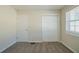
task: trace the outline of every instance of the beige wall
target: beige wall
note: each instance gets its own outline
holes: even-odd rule
[[[29,25],[28,23],[29,27],[29,31],[30,33],[29,37],[30,35],[29,40],[33,39],[31,40],[33,41],[36,42],[34,41],[38,42],[42,40],[42,30],[41,25],[42,27],[41,22],[42,24],[41,17],[43,15],[59,15],[61,13],[58,11],[48,11],[50,10],[45,11],[44,9],[44,11],[38,10],[34,10],[36,11],[33,10],[29,11],[16,11],[18,12],[18,16],[21,15],[25,15],[27,17],[28,15],[28,19]],[[58,35],[59,35],[59,25],[58,27]],[[19,37],[17,37],[18,42],[20,40],[18,39]],[[17,30],[19,29],[17,25]],[[17,21],[19,20],[18,18]],[[18,34],[16,35],[18,36]],[[27,21],[27,20],[26,19],[26,21]],[[59,21],[58,22],[59,24]],[[17,32],[18,32],[19,31],[17,31]],[[59,36],[58,36],[58,37],[59,37]]]
[[[16,42],[16,13],[14,9],[9,6],[0,6],[0,52],[1,52],[5,49],[11,45]]]
[[[65,13],[70,10],[74,8],[75,7],[77,6],[64,6],[66,7],[62,9],[61,12],[61,34],[62,32],[61,36],[62,34],[61,38],[62,40],[61,41],[68,47],[75,52],[79,52],[79,37],[72,35],[68,33],[66,33],[65,28],[66,28],[65,25],[65,19],[66,21],[65,17]]]

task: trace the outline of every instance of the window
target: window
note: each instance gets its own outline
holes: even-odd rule
[[[69,32],[76,34],[79,34],[79,7],[77,7],[75,8],[70,11],[66,13],[66,31]]]

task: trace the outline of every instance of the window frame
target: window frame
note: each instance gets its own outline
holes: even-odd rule
[[[66,11],[65,18],[66,16],[65,20],[66,18],[65,24],[66,28],[65,26],[66,33],[77,36],[79,37],[79,32],[76,32],[76,26],[79,26],[75,24],[77,23],[75,22],[79,21],[79,19],[76,19],[75,15],[76,13],[76,11],[75,11],[78,7],[78,9],[79,11],[79,7],[78,6],[77,8],[75,8],[67,12]],[[74,28],[74,31],[70,31],[70,25],[71,27],[70,22],[74,22],[74,26],[73,24]],[[72,20],[71,19],[71,13],[73,12],[75,13],[73,13],[75,18]]]

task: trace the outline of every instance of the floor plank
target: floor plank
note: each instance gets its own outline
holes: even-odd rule
[[[72,51],[71,51],[66,47],[62,44],[57,42],[49,42],[37,43],[33,44],[25,42],[17,42],[17,43],[10,47],[1,53],[72,53]]]

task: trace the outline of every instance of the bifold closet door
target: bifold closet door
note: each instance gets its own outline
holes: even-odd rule
[[[17,21],[17,32],[16,30],[17,34],[17,41],[20,42],[41,42],[42,41],[42,37],[41,24],[41,17],[37,16],[33,14],[28,15],[24,14],[25,15],[20,14],[19,16],[18,14]]]
[[[58,41],[58,20],[59,20],[57,15],[44,15],[46,16],[42,16],[42,38],[45,43],[45,41],[49,42]]]
[[[41,24],[42,26],[41,17],[38,15],[31,14],[29,18],[29,28],[30,26],[29,33],[29,38],[30,42],[42,42],[42,32],[41,27],[42,29]]]
[[[28,42],[29,40],[29,27],[28,20],[28,16],[26,15],[18,15],[17,20],[16,26],[17,25],[16,27],[17,29],[16,33],[17,35],[16,34],[17,38],[16,36],[17,42]]]

